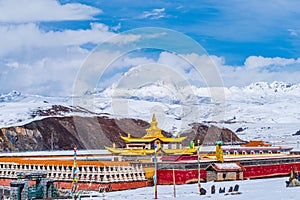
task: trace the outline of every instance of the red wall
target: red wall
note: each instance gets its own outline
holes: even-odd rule
[[[249,178],[259,178],[276,176],[285,175],[289,175],[290,173],[291,167],[294,167],[296,171],[299,171],[300,169],[300,163],[290,163],[288,164],[280,164],[261,166],[248,166],[244,167],[245,169],[243,173],[244,177],[244,179]]]
[[[292,163],[288,164],[280,164],[256,166],[248,166],[244,167],[245,169],[243,173],[243,179],[252,178],[274,177],[276,176],[288,175],[290,174],[291,166],[292,168],[293,166],[296,171],[300,171],[300,163]],[[176,184],[184,184],[193,182],[197,182],[198,176],[197,177],[198,171],[199,170],[175,170],[175,178]],[[173,170],[158,170],[157,175],[157,183],[162,185],[173,184]],[[203,169],[201,169],[201,180],[206,179],[206,171]]]
[[[178,184],[184,184],[193,182],[197,182],[198,178],[198,170],[197,170],[191,169],[193,170],[175,170],[175,183]],[[168,170],[158,170],[157,173],[157,183],[162,185],[165,184],[173,184],[173,171],[172,169]],[[201,168],[200,175],[201,180],[206,179],[206,171],[202,169]]]
[[[98,191],[100,187],[110,188],[110,191],[124,190],[138,188],[149,186],[147,185],[147,181],[137,181],[135,182],[130,182],[110,183],[105,184],[95,183],[92,184],[88,183],[78,183],[79,189],[80,190],[94,190]],[[72,188],[72,182],[54,182],[54,183],[57,188],[61,188],[70,189]],[[12,179],[5,179],[1,178],[0,181],[0,186],[10,186],[10,181],[11,183]],[[34,182],[32,181],[30,181],[30,185],[34,184]]]
[[[108,188],[110,188],[110,191],[114,191],[131,189],[145,187],[147,186],[147,182],[145,181],[138,181],[136,182],[129,182],[111,183],[104,184],[96,183],[91,184],[89,183],[78,183],[79,189],[80,190],[92,190],[99,191],[99,188],[103,187]],[[55,182],[55,185],[59,188],[71,189],[72,185],[72,182]]]
[[[270,177],[284,175],[289,175],[292,166],[296,171],[300,171],[300,163],[290,163],[288,164],[281,164],[267,165],[259,166],[261,165],[253,166],[245,166],[243,174],[244,179],[251,178],[257,178]],[[79,189],[86,189],[99,190],[99,187],[106,187],[110,186],[112,191],[119,190],[123,190],[148,186],[147,181],[141,181],[137,182],[130,182],[110,183],[106,184],[94,183],[93,184],[87,183],[79,183]],[[175,170],[175,184],[185,184],[195,182],[197,182],[198,178],[198,169],[192,169],[188,170]],[[168,184],[173,184],[173,169],[166,169],[164,170],[157,170],[157,183],[161,185]],[[55,185],[60,188],[71,188],[71,182],[55,182]],[[0,186],[9,186],[11,179],[5,179],[1,178],[0,181]],[[206,179],[206,171],[203,169],[201,169],[201,180]]]

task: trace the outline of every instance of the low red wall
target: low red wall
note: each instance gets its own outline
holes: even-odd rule
[[[283,164],[265,165],[247,166],[244,166],[243,178],[245,179],[250,178],[258,178],[271,177],[288,175],[290,174],[291,166],[292,168],[293,166],[296,171],[300,171],[300,163],[291,163],[287,164]],[[198,170],[175,170],[175,180],[176,184],[184,184],[188,183],[197,182],[198,176]],[[157,183],[163,185],[168,185],[173,184],[173,170],[158,170],[157,175]],[[206,171],[203,169],[201,169],[201,175],[200,173],[201,181],[203,181],[206,179]]]
[[[195,182],[197,182],[198,178],[198,170],[190,169],[192,170],[175,170],[175,183],[178,184],[185,184]],[[158,170],[157,173],[157,184],[164,185],[173,184],[173,171],[172,169],[168,170],[168,169],[166,170]],[[201,180],[207,179],[206,178],[206,171],[202,169],[201,168],[200,175]]]
[[[0,186],[10,186],[10,181],[11,183],[12,179],[8,179],[0,178]]]
[[[243,173],[244,179],[249,178],[258,178],[269,177],[278,176],[289,175],[292,167],[297,171],[300,171],[300,163],[289,163],[287,164],[280,164],[268,165],[246,166],[244,167],[245,169]]]
[[[296,171],[300,171],[300,163],[291,163],[287,164],[262,165],[244,166],[243,179],[252,178],[256,178],[271,177],[278,176],[289,175],[292,166]],[[135,182],[130,182],[110,183],[104,184],[96,183],[92,183],[92,184],[88,182],[84,183],[79,182],[79,188],[89,190],[99,190],[100,187],[110,188],[110,191],[124,190],[144,187],[148,186],[147,181],[139,181]],[[198,178],[198,169],[193,169],[181,170],[177,169],[175,172],[175,184],[184,184],[197,182]],[[160,185],[168,185],[173,184],[173,169],[165,169],[163,170],[157,170],[157,183]],[[55,182],[55,184],[58,188],[62,188],[71,189],[72,185],[72,182]],[[10,186],[11,179],[0,178],[0,186]],[[206,171],[203,169],[201,169],[201,177],[200,177],[202,181],[206,179]]]
[[[132,189],[139,188],[148,186],[147,185],[147,181],[138,181],[134,182],[129,182],[111,183],[104,184],[100,183],[84,183],[78,182],[79,190],[92,190],[99,191],[100,188],[107,188],[107,191],[114,191]],[[56,182],[54,183],[58,188],[65,189],[71,189],[72,187],[72,182]]]
[[[147,183],[147,181],[138,181],[134,182],[129,182],[109,183],[105,184],[97,183],[92,183],[92,184],[88,182],[84,183],[78,182],[79,190],[92,190],[99,191],[99,188],[103,187],[110,191],[114,191],[131,189],[144,187],[148,186]],[[70,181],[68,182],[54,182],[55,186],[57,186],[57,188],[66,189],[71,189],[72,187],[72,182]],[[14,180],[10,179],[8,179],[0,178],[0,186],[10,186],[10,182]],[[35,183],[34,181],[30,181],[29,185],[30,184],[31,185]]]

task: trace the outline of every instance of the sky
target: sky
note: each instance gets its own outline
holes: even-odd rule
[[[235,86],[243,87],[255,82],[263,81],[268,82],[281,81],[289,83],[299,83],[300,69],[300,2],[296,0],[268,0],[264,1],[254,0],[245,1],[239,0],[217,1],[212,0],[186,1],[160,1],[118,0],[104,1],[84,0],[78,1],[60,0],[0,0],[0,94],[16,89],[22,93],[56,96],[69,95],[73,93],[74,82],[78,81],[78,74],[89,58],[102,43],[127,31],[131,31],[138,28],[155,27],[171,30],[190,38],[203,47],[205,54],[210,57],[223,81],[224,86],[228,87]],[[193,59],[204,64],[206,58],[191,51],[183,53],[166,51],[167,47],[162,49],[143,50],[137,49],[125,55],[120,55],[103,74],[95,74],[103,87],[107,87],[112,84],[120,81],[128,72],[144,64],[150,63],[163,64],[175,69],[192,84],[197,84],[195,73],[187,65],[186,60]],[[142,33],[134,33],[130,35],[124,35],[124,43],[133,43],[141,39]],[[174,39],[174,43],[185,41]],[[201,85],[206,85],[204,80]]]

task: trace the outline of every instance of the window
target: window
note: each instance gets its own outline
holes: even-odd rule
[[[223,173],[223,179],[226,179],[226,173]]]

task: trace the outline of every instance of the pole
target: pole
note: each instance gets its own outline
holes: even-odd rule
[[[200,181],[200,147],[198,146],[197,150],[198,164],[198,191],[200,195],[201,184]]]
[[[51,137],[51,151],[53,151],[54,147],[53,141],[54,139],[53,133],[54,134],[52,130]]]
[[[176,198],[176,189],[175,176],[175,171],[173,167],[173,178],[174,192],[174,198]]]
[[[76,161],[77,154],[77,150],[75,146],[74,148],[74,157],[73,172],[72,177],[73,175],[72,187],[72,191],[71,189],[72,194],[72,198],[76,200],[78,197],[78,175],[77,160]]]
[[[156,150],[156,145],[153,147],[155,147],[154,160],[155,169],[154,174],[154,199],[157,199],[157,157],[156,153],[157,155]]]

